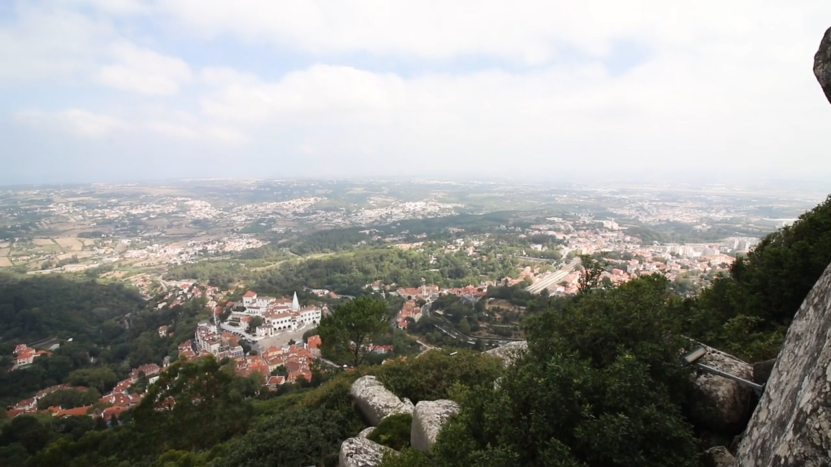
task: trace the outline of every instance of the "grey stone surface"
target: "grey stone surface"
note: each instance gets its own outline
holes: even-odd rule
[[[408,401],[402,401],[395,394],[388,390],[373,376],[364,376],[355,381],[351,387],[350,392],[351,396],[355,399],[361,412],[371,425],[377,426],[384,418],[394,414],[403,413],[412,414],[414,409],[412,403]]]
[[[754,396],[752,388],[729,379],[707,373],[699,372],[694,378],[694,386],[699,391],[698,403],[695,409],[700,413],[699,418],[712,430],[719,432],[740,432],[752,415]],[[713,348],[704,346],[707,350],[707,354],[698,361],[703,364],[747,380],[752,380],[753,374],[753,367],[748,363],[741,360],[736,357]]]
[[[375,429],[375,427],[368,427],[360,432],[357,437],[360,438],[366,439]]]
[[[825,33],[822,39],[817,52],[814,58],[814,64],[813,71],[825,94],[827,99],[831,102],[831,27]]]
[[[424,452],[427,452],[435,442],[441,428],[448,419],[459,412],[460,408],[456,402],[449,400],[439,400],[435,401],[421,401],[415,407],[411,429],[411,438],[410,442],[411,446]]]
[[[831,465],[831,344],[831,266],[825,271],[805,300],[796,315],[788,331],[783,348],[777,359],[763,395],[749,423],[744,437],[739,446],[736,465],[742,467],[815,467]]]
[[[393,453],[397,452],[389,448],[363,438],[349,438],[342,443],[339,455],[339,467],[374,467],[380,464],[383,458],[386,453]]]
[[[504,366],[508,366],[521,357],[527,349],[527,341],[515,341],[485,352],[502,360]]]
[[[704,454],[704,465],[707,467],[733,467],[735,460],[734,456],[730,453],[726,447],[722,446],[718,446],[706,450]]]

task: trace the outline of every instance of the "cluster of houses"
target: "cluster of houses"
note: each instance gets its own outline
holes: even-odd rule
[[[306,343],[298,343],[280,347],[272,346],[263,351],[261,355],[246,355],[242,347],[238,344],[239,338],[231,332],[221,332],[216,326],[206,322],[198,324],[194,341],[189,340],[178,345],[179,357],[187,360],[191,360],[202,356],[211,355],[218,359],[228,358],[235,361],[235,373],[240,376],[248,376],[254,373],[261,374],[264,385],[272,388],[287,383],[294,383],[298,378],[303,377],[308,381],[312,380],[311,365],[313,359],[320,356],[320,337],[316,335],[309,337]],[[285,375],[272,375],[281,365],[285,370]]]
[[[146,364],[132,370],[127,378],[117,383],[111,391],[100,398],[99,402],[103,408],[94,409],[93,405],[65,409],[59,406],[48,407],[45,411],[56,417],[81,416],[89,415],[94,417],[101,418],[108,421],[130,408],[134,407],[141,402],[143,395],[131,389],[143,377],[147,378],[148,383],[154,383],[162,369],[157,364]],[[20,401],[12,407],[7,408],[7,416],[11,418],[22,414],[38,412],[38,402],[46,396],[60,390],[66,390],[87,391],[86,387],[73,387],[63,384],[43,389],[34,396]]]
[[[365,289],[370,289],[375,292],[387,294],[394,296],[399,296],[407,300],[416,300],[421,299],[428,300],[437,298],[437,297],[450,294],[475,301],[487,294],[488,287],[496,284],[491,281],[484,282],[479,286],[467,285],[469,286],[454,288],[443,288],[436,285],[423,285],[420,287],[397,287],[394,285],[385,285],[380,279],[364,286]]]
[[[242,376],[247,376],[254,372],[260,373],[266,386],[272,389],[287,383],[295,383],[299,378],[303,378],[310,383],[312,379],[311,364],[315,358],[319,357],[321,342],[319,336],[309,336],[306,344],[297,344],[281,347],[272,346],[263,351],[262,355],[250,356],[237,361],[236,373]],[[284,371],[276,371],[282,366]],[[275,371],[282,374],[272,375]]]
[[[422,317],[421,308],[414,300],[407,300],[403,305],[401,310],[397,314],[395,319],[396,321],[396,327],[399,329],[407,329],[408,325],[408,318],[417,322]]]
[[[187,350],[180,347],[180,356],[184,352],[185,356],[211,354],[219,360],[226,358],[241,358],[244,354],[244,350],[239,344],[239,337],[229,332],[221,332],[217,326],[206,322],[202,322],[197,325],[194,336],[194,340],[198,354],[195,353],[189,341],[187,341],[188,346]]]
[[[183,280],[167,282],[167,292],[161,301],[158,303],[157,308],[160,309],[167,306],[172,307],[182,304],[192,299],[205,298],[208,300],[206,306],[210,308],[214,307],[228,295],[233,292],[230,290],[221,291],[218,287],[200,284],[195,284],[193,280]]]

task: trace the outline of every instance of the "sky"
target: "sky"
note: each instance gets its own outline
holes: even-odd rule
[[[502,0],[0,0],[0,184],[142,181],[216,177],[227,178],[438,177],[456,179],[503,177],[513,180],[553,181],[602,179],[725,182],[741,179],[831,180],[831,109],[812,73],[813,56],[823,34],[831,24],[831,2],[750,0],[674,2],[664,0],[620,1]]]

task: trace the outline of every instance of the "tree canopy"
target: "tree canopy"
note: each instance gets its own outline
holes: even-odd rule
[[[357,367],[363,360],[366,355],[372,351],[372,346],[381,335],[390,331],[390,318],[386,302],[370,297],[359,297],[336,307],[332,313],[323,317],[318,325],[318,329],[322,342],[323,351],[332,355],[349,355],[352,364]]]

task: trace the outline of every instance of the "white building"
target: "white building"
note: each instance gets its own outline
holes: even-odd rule
[[[308,324],[313,325],[317,324],[322,316],[322,309],[314,306],[301,307],[296,292],[291,300],[284,298],[258,297],[256,293],[250,291],[245,293],[241,304],[246,310],[232,313],[237,316],[262,316],[263,324],[256,329],[255,334],[259,336],[272,336],[284,330],[295,330]]]

